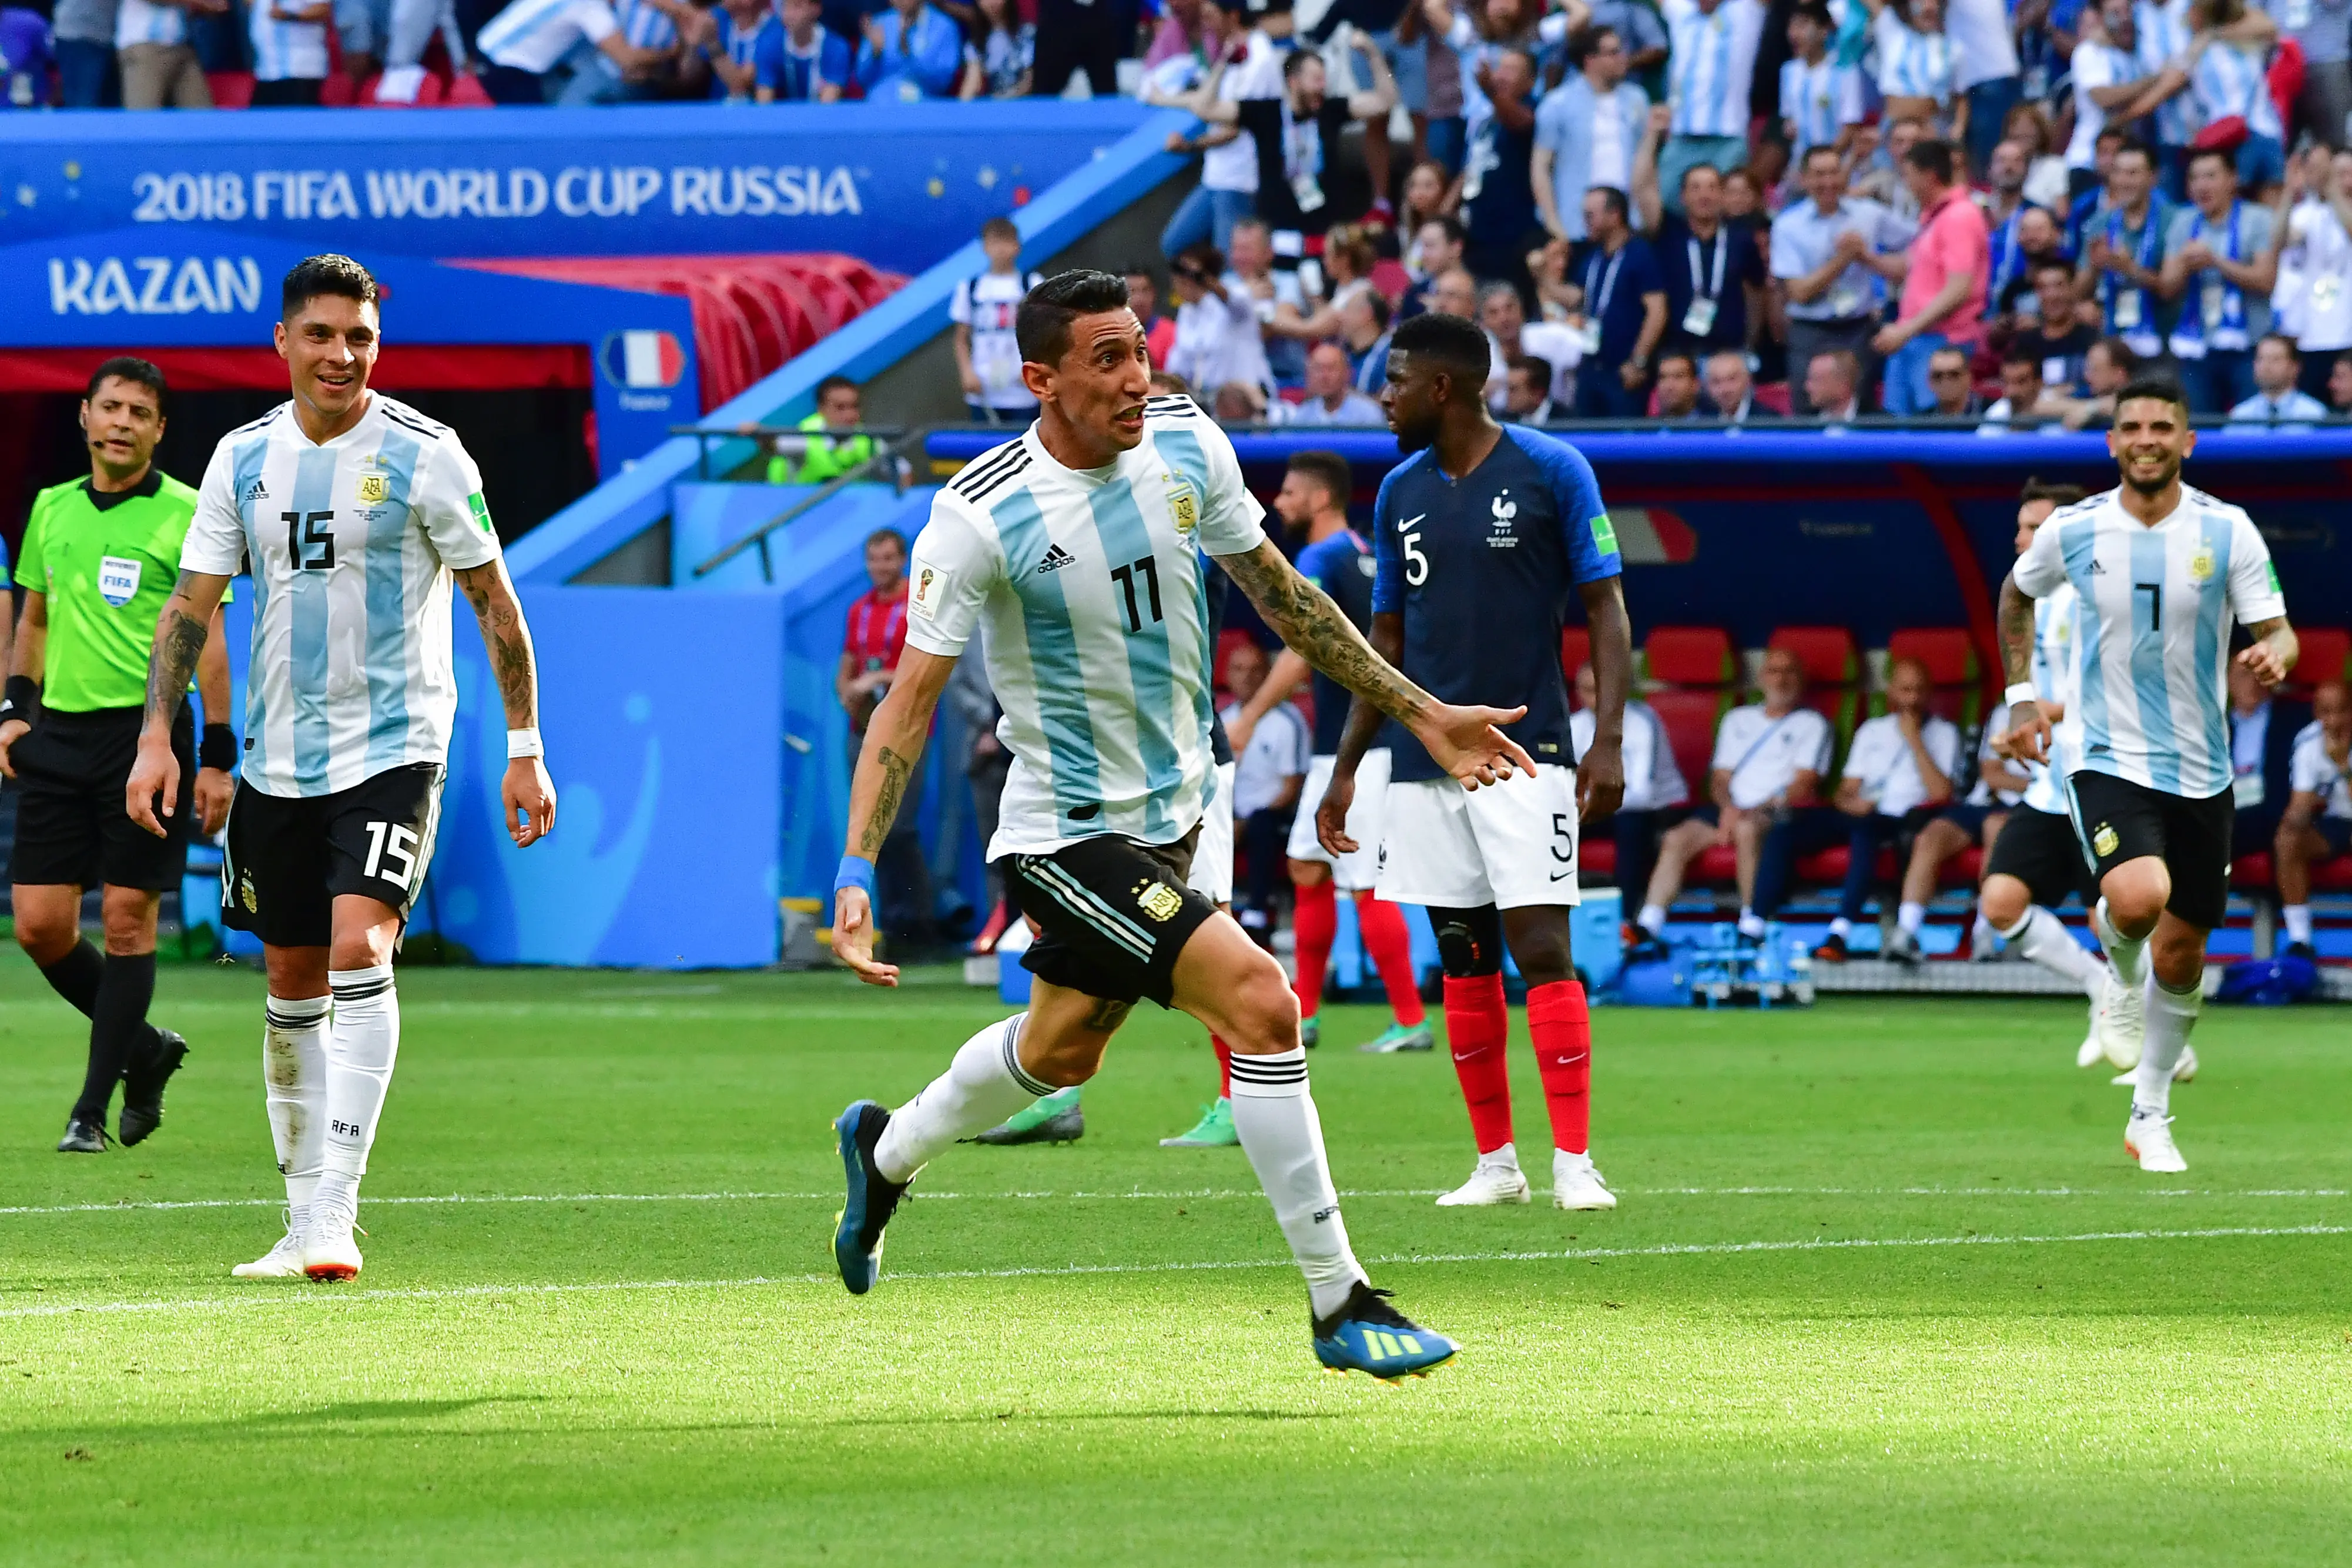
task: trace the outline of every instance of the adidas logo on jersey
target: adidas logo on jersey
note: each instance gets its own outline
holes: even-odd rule
[[[262,479],[257,476],[247,488],[241,499],[244,503],[268,499],[268,493]]]
[[[1076,563],[1076,557],[1057,543],[1051,544],[1036,570],[1037,574],[1045,574]]]

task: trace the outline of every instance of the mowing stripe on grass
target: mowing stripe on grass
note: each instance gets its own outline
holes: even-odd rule
[[[1617,1188],[1622,1194],[1642,1196],[2083,1197],[2336,1198],[2352,1195],[2352,1189],[2196,1189],[2141,1185],[2115,1187],[1945,1187],[1859,1188],[1778,1186]],[[839,1190],[824,1191],[733,1191],[657,1194],[514,1194],[366,1196],[364,1205],[458,1205],[841,1201]],[[1265,1196],[1260,1189],[1203,1189],[1108,1190],[1020,1190],[998,1193],[916,1191],[921,1201],[1258,1200]],[[282,1199],[255,1197],[0,1206],[0,1217],[134,1212],[285,1207]],[[1342,1198],[1380,1199],[1436,1196],[1450,1189],[1339,1189]]]
[[[2352,1235],[2352,1226],[2311,1225],[2278,1227],[2238,1226],[2178,1230],[2140,1229],[2076,1234],[2008,1237],[1978,1235],[1893,1238],[1815,1238],[1529,1251],[1385,1255],[1367,1259],[1383,1265],[1595,1261],[1623,1258],[1990,1246],[1995,1247]],[[79,1314],[204,1313],[280,1306],[670,1290],[709,1290],[834,1283],[831,1273],[725,1279],[507,1284],[402,1289],[313,1289],[306,1287],[261,1285],[249,1297],[53,1304],[0,1310],[0,1320],[49,1318]],[[895,1282],[1129,1275],[1291,1268],[1290,1259],[1264,1258],[909,1272],[888,1276]]]

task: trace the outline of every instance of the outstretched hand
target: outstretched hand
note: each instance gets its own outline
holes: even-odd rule
[[[2010,710],[2011,726],[2000,744],[2002,753],[2015,760],[2039,763],[2048,762],[2047,747],[2052,725],[2038,701],[2028,700],[2014,704]]]
[[[2273,688],[2284,680],[2289,668],[2266,640],[2256,640],[2236,656],[2236,663],[2249,670],[2264,688]]]
[[[877,962],[872,956],[877,936],[869,897],[860,888],[845,887],[838,889],[831,946],[833,954],[866,984],[886,987],[897,987],[899,971],[897,966]]]
[[[158,818],[158,806],[163,817],[174,815],[179,794],[181,769],[167,738],[152,744],[143,735],[139,744],[133,766],[126,781],[126,814],[133,823],[159,838],[168,837],[168,830]]]
[[[1315,817],[1318,843],[1328,852],[1338,857],[1354,853],[1360,846],[1346,833],[1346,822],[1355,790],[1355,777],[1352,772],[1341,773],[1336,769],[1328,783]]]
[[[1577,788],[1580,822],[1589,824],[1604,819],[1620,808],[1625,786],[1622,749],[1617,742],[1598,741],[1577,763]]]
[[[1414,730],[1434,761],[1468,789],[1497,784],[1520,772],[1532,775],[1536,765],[1523,749],[1499,728],[1525,717],[1526,706],[1503,710],[1487,707],[1439,705]]]

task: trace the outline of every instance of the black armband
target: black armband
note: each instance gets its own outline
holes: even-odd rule
[[[0,722],[15,721],[31,724],[39,706],[42,688],[41,683],[29,676],[10,675],[5,682],[5,697],[0,697]]]
[[[226,723],[207,723],[203,730],[198,750],[200,767],[227,772],[234,771],[237,762],[237,740],[233,729]]]

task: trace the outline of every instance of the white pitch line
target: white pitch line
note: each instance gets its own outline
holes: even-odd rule
[[[2352,1226],[2314,1225],[2281,1227],[2217,1227],[2184,1230],[2143,1229],[2045,1236],[1967,1236],[1899,1238],[1815,1238],[1533,1251],[1388,1255],[1368,1259],[1381,1265],[1456,1264],[1612,1259],[1788,1252],[2018,1246],[2352,1235]],[[488,1285],[404,1289],[330,1289],[263,1285],[248,1297],[55,1304],[0,1310],[0,1320],[52,1318],[79,1314],[205,1313],[268,1307],[401,1300],[431,1300],[666,1290],[710,1290],[833,1283],[835,1275],[806,1275],[705,1280],[667,1280]],[[913,1272],[888,1276],[895,1282],[1135,1275],[1290,1268],[1289,1259],[1260,1259],[1089,1265]]]
[[[2194,1189],[2166,1187],[1951,1187],[1851,1188],[1770,1186],[1617,1188],[1629,1196],[1833,1196],[2215,1198],[2334,1198],[2352,1195],[2352,1189]],[[362,1201],[369,1206],[457,1206],[464,1205],[841,1201],[839,1190],[820,1191],[728,1191],[658,1194],[512,1194],[369,1196]],[[1089,1201],[1258,1200],[1264,1196],[1260,1189],[1190,1189],[1099,1191],[934,1192],[918,1188],[914,1196],[920,1201]],[[0,1206],[0,1217],[216,1209],[283,1208],[282,1199],[255,1197]],[[1340,1189],[1338,1195],[1354,1200],[1438,1196],[1448,1188],[1422,1189]]]

